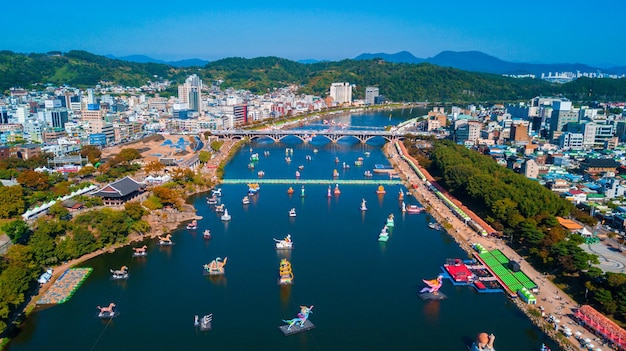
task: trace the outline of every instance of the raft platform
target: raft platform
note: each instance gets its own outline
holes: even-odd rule
[[[294,324],[291,328],[291,330],[288,330],[289,325],[283,325],[278,327],[282,333],[286,336],[287,336],[314,329],[316,327],[313,323],[308,320],[307,319],[302,327],[298,323]]]
[[[37,304],[41,305],[50,304],[60,304],[68,301],[75,292],[91,273],[93,268],[88,267],[86,268],[73,268],[66,271],[59,277],[42,297],[38,300]]]
[[[435,301],[440,300],[447,299],[447,295],[443,294],[444,293],[439,292],[436,294],[429,292],[425,292],[423,293],[419,293],[418,295],[422,300],[426,300]]]

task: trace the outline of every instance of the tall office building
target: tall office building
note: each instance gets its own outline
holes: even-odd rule
[[[186,79],[184,84],[178,86],[178,96],[179,102],[187,104],[190,111],[199,112],[201,109],[201,93],[203,84],[200,78],[195,74],[193,74]]]
[[[341,83],[332,83],[330,89],[330,96],[336,104],[340,105],[346,103],[352,103],[352,86],[346,82]]]
[[[368,105],[372,105],[376,104],[376,99],[379,95],[379,88],[377,87],[367,86],[365,92],[365,103]]]
[[[573,110],[571,101],[564,99],[559,99],[552,102],[552,108],[553,108],[550,120],[550,137],[554,139],[558,138],[564,131],[564,127],[569,123],[579,121],[579,114],[577,110]]]

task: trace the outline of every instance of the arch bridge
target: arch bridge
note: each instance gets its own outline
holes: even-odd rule
[[[305,143],[309,142],[312,138],[321,136],[326,138],[334,144],[339,140],[346,137],[352,137],[358,139],[361,143],[365,143],[369,140],[375,137],[381,137],[390,142],[396,139],[402,138],[402,135],[396,133],[391,131],[352,130],[334,130],[330,131],[310,130],[223,130],[211,131],[211,135],[236,139],[248,138],[251,140],[261,138],[269,138],[277,142],[288,136],[294,136],[300,139]]]

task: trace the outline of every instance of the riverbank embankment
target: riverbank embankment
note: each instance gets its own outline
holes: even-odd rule
[[[596,339],[595,335],[577,324],[571,317],[573,310],[578,307],[578,303],[562,291],[545,276],[537,271],[516,252],[502,240],[498,238],[478,235],[475,231],[454,215],[452,211],[433,193],[429,190],[427,186],[398,152],[393,142],[386,144],[384,148],[385,153],[411,193],[427,210],[430,215],[438,222],[443,224],[448,233],[471,258],[474,251],[471,244],[478,243],[489,249],[500,249],[509,259],[519,262],[524,273],[537,283],[540,292],[538,298],[541,303],[533,306],[527,304],[517,297],[511,299],[531,320],[537,326],[554,340],[564,350],[572,350],[585,349],[575,340],[571,340],[566,337],[542,316],[554,316],[561,319],[561,325],[569,324],[571,328],[582,333],[582,338]],[[416,165],[418,161],[413,161]]]

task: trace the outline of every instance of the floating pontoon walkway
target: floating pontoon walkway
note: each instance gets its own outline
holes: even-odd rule
[[[89,275],[93,269],[91,268],[74,268],[68,270],[62,274],[39,300],[36,304],[60,304],[65,302],[70,299],[73,294]]]
[[[317,184],[330,185],[334,184],[349,185],[401,185],[402,181],[399,179],[393,179],[377,180],[373,179],[353,180],[331,179],[270,179],[260,178],[258,179],[223,179],[221,184],[251,184],[255,183],[262,184]]]

